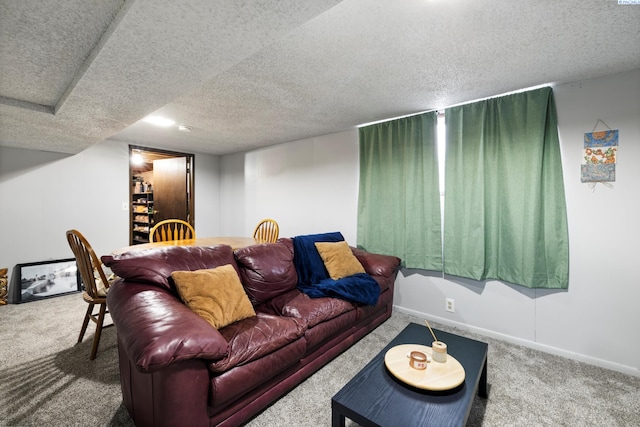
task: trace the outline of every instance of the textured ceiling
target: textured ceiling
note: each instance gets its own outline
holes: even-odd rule
[[[222,1],[200,0],[67,0],[60,2],[0,0],[0,145],[72,153],[109,138],[152,147],[183,151],[223,154],[350,129],[359,124],[446,106],[544,83],[565,83],[640,68],[640,5],[618,5],[616,0],[322,0]],[[158,128],[139,120],[153,112],[193,128],[188,134],[173,128]]]

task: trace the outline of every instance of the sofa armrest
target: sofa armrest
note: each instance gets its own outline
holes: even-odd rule
[[[223,337],[220,332],[186,306],[167,290],[154,285],[125,281],[121,279],[111,284],[107,297],[107,304],[117,330],[118,338],[128,357],[140,372],[153,372],[175,362],[195,358],[218,360],[226,356],[229,350],[227,341]]]
[[[353,253],[363,266],[367,274],[374,276],[381,276],[387,278],[395,279],[395,277],[400,268],[401,261],[398,257],[380,254],[370,253],[358,248],[351,247]]]

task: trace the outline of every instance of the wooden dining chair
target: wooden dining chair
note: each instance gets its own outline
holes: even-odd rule
[[[267,218],[260,221],[254,230],[253,237],[258,241],[262,243],[272,243],[276,242],[279,236],[279,227],[276,221],[272,219]]]
[[[102,329],[113,326],[113,322],[104,326],[105,315],[109,313],[107,309],[106,300],[106,296],[109,285],[109,281],[103,269],[102,264],[85,237],[78,230],[67,230],[66,236],[71,249],[75,256],[77,265],[84,288],[82,295],[84,300],[89,304],[83,322],[79,336],[78,342],[81,342],[83,338],[90,320],[97,324],[90,355],[90,361],[95,359],[101,335]],[[99,306],[99,311],[94,314],[94,307]]]
[[[193,226],[184,220],[176,219],[167,219],[159,222],[153,226],[148,237],[150,242],[156,242],[191,239],[195,239],[196,235]]]

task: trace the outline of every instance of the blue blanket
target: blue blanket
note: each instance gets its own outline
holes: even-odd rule
[[[298,286],[298,289],[312,298],[327,297],[332,297],[373,306],[377,304],[380,292],[380,288],[377,282],[369,275],[365,273],[359,273],[354,275],[335,280],[329,278],[315,284],[307,286]]]
[[[380,288],[376,281],[368,274],[362,273],[336,280],[330,279],[324,264],[315,246],[315,242],[335,242],[344,241],[344,236],[339,232],[299,236],[293,237],[294,255],[294,263],[298,276],[298,289],[313,298],[322,297],[334,297],[369,305],[376,305],[380,292]]]
[[[315,246],[315,242],[336,242],[345,241],[343,236],[339,231],[330,233],[298,236],[293,238],[294,254],[294,265],[298,274],[298,282],[299,286],[308,286],[329,278],[328,274],[324,266],[324,263]]]

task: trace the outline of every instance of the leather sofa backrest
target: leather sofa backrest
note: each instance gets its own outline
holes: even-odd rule
[[[222,265],[231,264],[239,274],[238,266],[235,261],[232,248],[228,244],[208,247],[184,246],[171,246],[139,251],[132,251],[114,255],[106,255],[101,257],[103,263],[108,267],[118,276],[126,280],[152,284],[166,288],[175,293],[175,286],[170,274],[175,271],[191,271],[214,268]]]
[[[239,270],[242,283],[249,298],[254,306],[296,288],[298,279],[293,260],[293,248],[285,242],[279,241],[275,243],[262,244],[236,249],[234,253]]]

